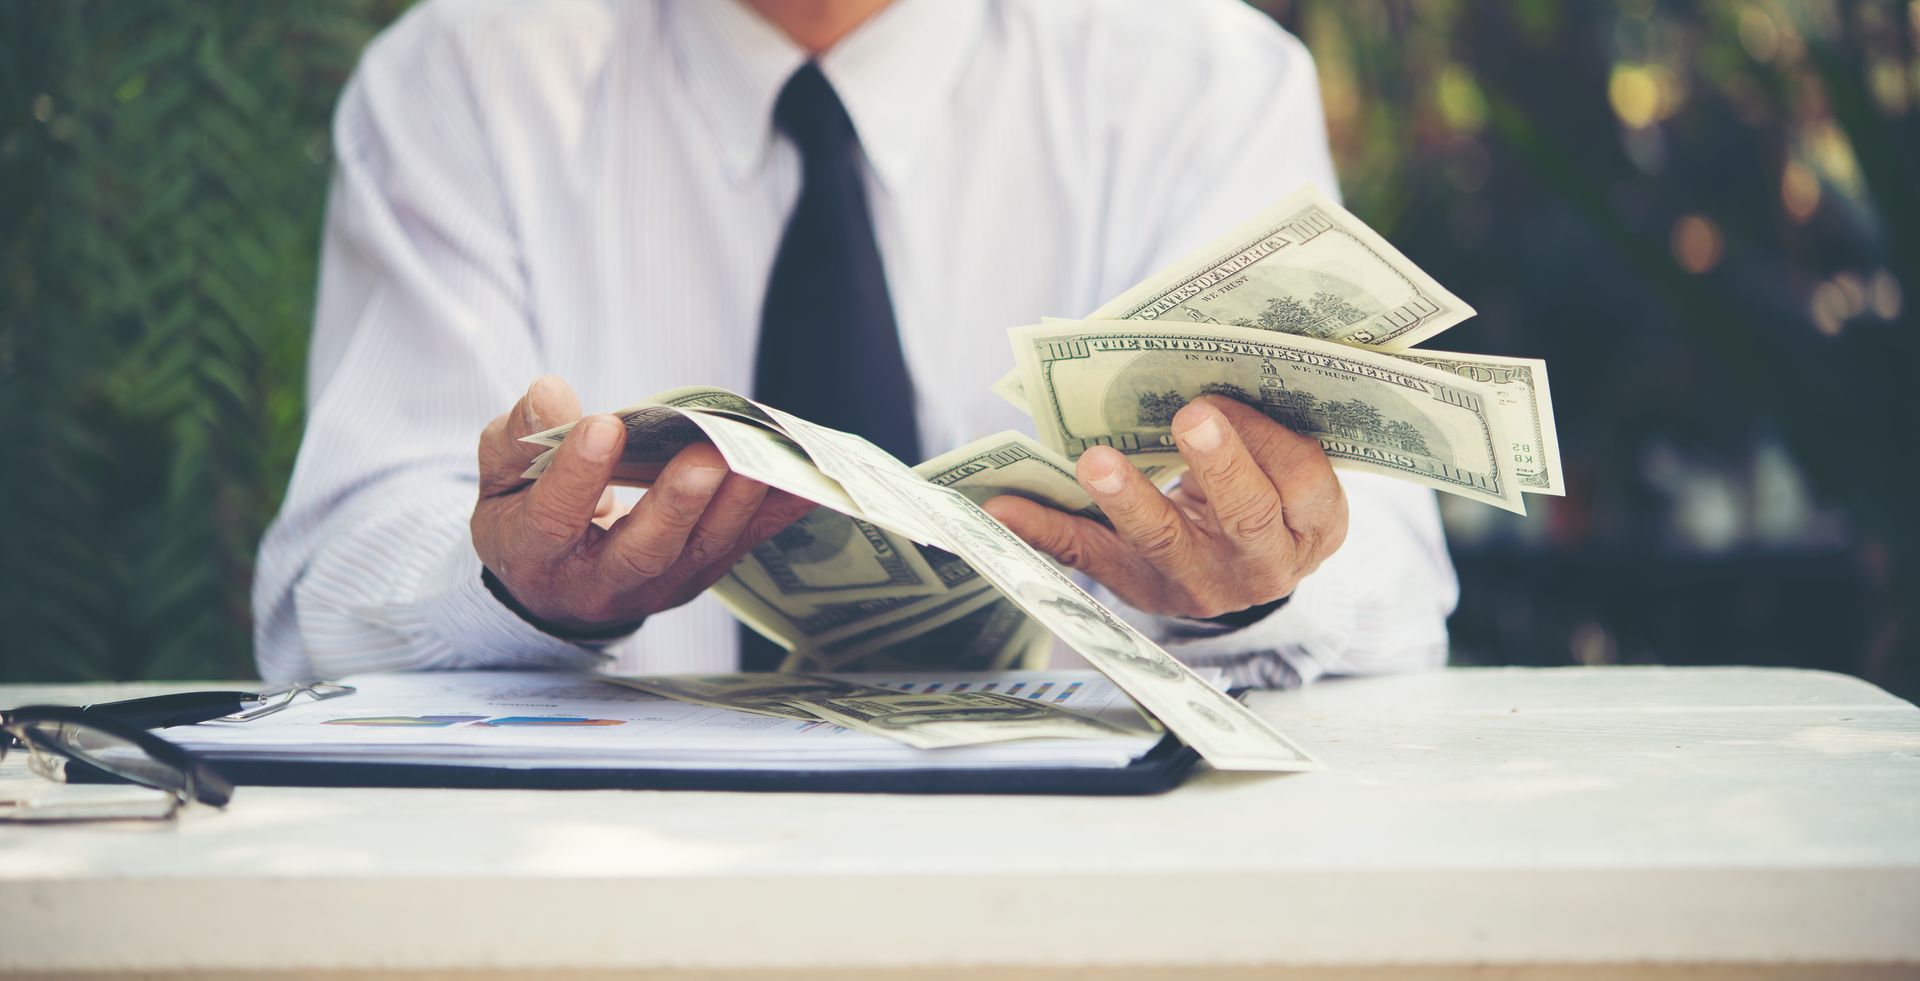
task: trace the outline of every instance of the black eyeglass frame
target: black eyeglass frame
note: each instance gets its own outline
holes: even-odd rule
[[[234,785],[208,763],[186,749],[135,726],[74,707],[35,705],[0,712],[0,759],[4,760],[11,743],[18,742],[30,752],[48,754],[98,770],[110,776],[173,794],[179,804],[201,802],[221,809],[231,800]],[[111,759],[102,759],[82,747],[27,735],[35,725],[49,724],[91,731],[135,746],[178,778],[174,786],[118,766]]]

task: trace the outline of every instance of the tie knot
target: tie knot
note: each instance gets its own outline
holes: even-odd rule
[[[774,121],[777,128],[788,135],[805,155],[843,150],[856,142],[851,120],[829,81],[814,62],[809,61],[795,72],[785,84],[774,106]]]

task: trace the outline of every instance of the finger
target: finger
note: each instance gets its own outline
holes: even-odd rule
[[[486,496],[519,489],[526,484],[520,475],[545,448],[520,441],[520,437],[579,420],[581,412],[578,397],[562,379],[551,375],[538,378],[509,411],[491,422],[482,433],[479,451],[482,492]]]
[[[509,435],[515,440],[579,420],[583,413],[577,393],[561,378],[554,375],[545,375],[535,380],[510,415]]]
[[[603,530],[610,529],[617,521],[631,510],[633,503],[621,501],[611,487],[603,493],[600,503],[597,507],[593,522]]]
[[[1096,447],[1084,453],[1077,467],[1080,482],[1111,521],[1116,535],[1142,557],[1166,572],[1179,572],[1185,577],[1205,561],[1196,539],[1196,529],[1184,514],[1119,452],[1108,447]]]
[[[1164,492],[1189,520],[1198,524],[1206,524],[1212,520],[1211,510],[1197,481],[1186,481]]]
[[[1125,597],[1133,590],[1146,588],[1152,577],[1143,560],[1137,556],[1110,530],[1092,521],[1017,496],[1005,495],[989,499],[982,507],[1015,534],[1062,565],[1084,572]]]
[[[606,587],[615,591],[634,588],[665,575],[679,561],[693,531],[729,472],[722,456],[709,442],[690,445],[676,454],[630,512],[616,523],[600,546],[600,564]]]
[[[1344,535],[1346,505],[1343,490],[1318,440],[1293,432],[1251,407],[1229,399],[1209,396],[1199,400],[1220,411],[1281,497],[1283,524],[1301,540],[1322,542],[1337,528]]]
[[[551,558],[577,547],[583,541],[615,467],[625,436],[624,426],[611,415],[596,415],[583,420],[559,447],[552,465],[526,491],[520,505],[523,546]]]
[[[682,564],[690,573],[717,562],[734,549],[768,495],[768,487],[761,482],[736,473],[729,473],[724,478],[692,532],[682,556]]]
[[[1196,401],[1180,409],[1173,419],[1172,430],[1182,456],[1190,468],[1185,480],[1196,484],[1201,496],[1209,505],[1213,521],[1229,541],[1237,545],[1272,547],[1274,533],[1284,533],[1282,499],[1272,479],[1259,465],[1223,413],[1208,402]],[[1291,546],[1290,535],[1282,540]]]
[[[690,600],[720,580],[753,549],[770,537],[818,507],[813,502],[782,491],[769,489],[760,506],[749,519],[746,527],[727,551],[703,567],[695,569],[673,589],[676,604]]]
[[[1182,474],[1181,479],[1166,491],[1170,496],[1180,494],[1193,503],[1201,505],[1207,504],[1207,497],[1205,489],[1200,483],[1192,478],[1190,471]]]

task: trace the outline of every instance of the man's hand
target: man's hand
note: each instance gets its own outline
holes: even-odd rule
[[[480,492],[470,526],[475,547],[483,563],[507,590],[523,618],[560,635],[606,636],[635,626],[649,615],[685,603],[717,580],[748,550],[812,509],[814,504],[729,471],[720,453],[711,444],[695,444],[681,451],[629,512],[619,514],[608,485],[624,444],[625,428],[613,415],[597,415],[580,421],[559,449],[551,467],[534,482],[519,476],[543,448],[520,442],[520,437],[580,419],[580,401],[565,381],[549,376],[537,380],[515,407],[486,426],[479,443]]]
[[[1317,441],[1289,431],[1243,403],[1207,395],[1182,408],[1171,423],[1180,453],[1190,469],[1175,492],[1163,494],[1119,452],[1102,446],[1087,451],[1078,462],[1077,478],[1113,523],[1112,528],[1020,498],[1003,496],[987,502],[986,509],[1022,538],[1063,564],[1087,573],[1135,608],[1156,614],[1211,618],[1284,598],[1344,541],[1349,517],[1343,491]]]

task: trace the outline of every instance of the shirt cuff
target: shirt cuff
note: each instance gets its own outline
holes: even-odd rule
[[[1240,627],[1207,620],[1146,614],[1120,603],[1113,604],[1122,617],[1188,665],[1220,669],[1235,687],[1290,688],[1310,683],[1328,673],[1326,665],[1311,652],[1345,650],[1352,642],[1350,629],[1354,591],[1338,582],[1339,570],[1330,563],[1303,579],[1286,601],[1258,620]],[[1103,598],[1116,599],[1103,590]]]
[[[1324,666],[1308,652],[1315,649],[1339,649],[1347,641],[1335,625],[1340,618],[1319,607],[1324,606],[1297,598],[1305,589],[1305,581],[1292,598],[1256,622],[1237,627],[1180,618],[1150,617],[1162,643],[1174,655],[1194,667],[1213,667],[1224,671],[1235,687],[1292,688],[1314,681],[1326,673]]]
[[[499,601],[482,581],[483,566],[468,539],[454,546],[427,583],[417,610],[431,632],[452,646],[460,666],[514,668],[594,670],[610,662],[612,657],[597,648],[620,638],[581,643],[559,638],[534,626]]]
[[[1216,617],[1205,618],[1170,616],[1162,618],[1170,636],[1188,636],[1192,637],[1215,636],[1247,628],[1265,620],[1291,599],[1291,594],[1273,601]]]

